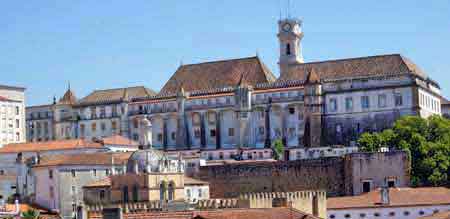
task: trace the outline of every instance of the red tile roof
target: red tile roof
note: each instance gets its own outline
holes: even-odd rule
[[[70,88],[69,88],[63,96],[58,102],[58,104],[67,104],[72,105],[76,103],[77,101],[77,99],[75,95]]]
[[[286,208],[271,208],[269,209],[227,209],[205,210],[186,211],[170,212],[148,212],[126,213],[122,214],[124,219],[256,219],[281,219],[285,218],[294,219],[319,219],[319,218],[294,209]],[[89,219],[98,219],[102,218],[102,214],[90,213],[89,215]]]
[[[9,101],[11,100],[5,97],[1,96],[0,96],[0,101]]]
[[[138,147],[139,145],[139,143],[128,138],[124,137],[120,135],[115,135],[113,136],[105,137],[100,140],[99,142],[105,145],[116,145],[131,146]]]
[[[450,189],[442,187],[425,187],[421,188],[389,188],[389,195],[390,203],[386,205],[381,204],[381,198],[380,189],[374,190],[373,191],[356,196],[352,196],[329,198],[327,201],[327,210],[332,210],[358,208],[390,207],[411,206],[436,205],[450,204]]]
[[[156,95],[157,93],[145,87],[141,86],[136,87],[118,88],[113,89],[101,90],[96,90],[91,93],[87,96],[78,101],[78,105],[102,104],[112,103],[116,102],[132,100],[134,98],[142,98]]]
[[[280,76],[279,81],[296,80],[305,80],[310,69],[315,69],[321,79],[326,80],[373,76],[380,76],[395,75],[403,73],[408,74],[413,74],[421,77],[425,79],[427,78],[426,74],[416,65],[408,59],[398,54],[393,54],[391,55],[384,55],[364,57],[325,61],[304,63],[293,66],[290,72],[287,73]]]
[[[8,144],[1,148],[0,149],[0,153],[9,153],[30,152],[48,151],[57,150],[72,150],[76,149],[99,148],[103,148],[103,144],[88,141],[80,139],[74,139],[70,140],[60,140],[41,142],[16,143],[12,144]]]
[[[262,62],[258,57],[251,57],[247,58],[235,59],[217,61],[186,65],[180,66],[177,70],[162,88],[159,94],[172,94],[177,92],[181,85],[187,92],[213,89],[238,86],[239,82],[251,85],[255,85],[261,83],[274,82],[276,79],[272,73]]]
[[[110,177],[106,177],[106,178],[96,181],[95,181],[84,186],[82,187],[107,187],[111,186],[111,179]]]
[[[39,164],[35,165],[35,167],[61,166],[62,165],[112,165],[112,158],[114,158],[114,164],[116,165],[123,164],[127,162],[132,152],[123,152],[121,153],[93,153],[73,154],[53,155],[45,156],[41,156]]]
[[[184,185],[207,185],[210,183],[208,182],[196,179],[190,177],[184,176]]]

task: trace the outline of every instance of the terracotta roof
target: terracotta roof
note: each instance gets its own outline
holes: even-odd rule
[[[228,87],[234,87],[238,85],[241,78],[243,78],[242,83],[253,85],[275,81],[276,79],[270,70],[264,65],[258,56],[254,57],[227,60],[208,62],[196,64],[184,65],[180,66],[160,91],[160,94],[166,94],[175,93],[179,90],[178,87],[182,86],[186,92],[223,88]]]
[[[442,212],[436,213],[432,215],[418,218],[419,219],[450,219],[450,211],[444,211],[446,212]]]
[[[442,187],[425,187],[421,188],[389,188],[389,199],[390,201],[388,205],[381,204],[381,198],[380,189],[374,190],[368,193],[365,193],[357,196],[353,196],[329,198],[327,201],[327,210],[335,209],[365,208],[384,207],[415,206],[432,205],[450,204],[450,189]]]
[[[107,187],[111,186],[111,179],[112,178],[108,177],[97,181],[95,181],[84,186],[82,187]]]
[[[11,101],[11,100],[5,97],[1,96],[0,97],[0,101]]]
[[[8,144],[1,148],[0,149],[0,153],[9,153],[30,152],[48,151],[55,150],[71,150],[75,149],[94,148],[103,148],[102,144],[88,141],[80,139],[74,139],[70,140],[61,140],[41,142],[16,143],[12,144]]]
[[[132,152],[124,152],[122,153],[92,153],[74,154],[52,155],[46,156],[42,156],[39,163],[34,167],[62,166],[60,165],[112,165],[112,158],[114,158],[114,164],[118,165],[126,163]]]
[[[284,218],[297,219],[319,219],[319,218],[294,209],[286,208],[270,208],[268,209],[227,209],[205,210],[188,211],[168,212],[146,212],[124,213],[123,216],[124,219],[252,219],[256,218],[261,219],[280,219]],[[89,219],[98,219],[102,218],[102,215],[97,213],[89,213]]]
[[[184,184],[187,185],[207,185],[210,183],[208,182],[196,179],[190,177],[184,176]]]
[[[112,136],[101,138],[99,142],[105,145],[116,145],[131,146],[138,147],[139,145],[139,143],[128,138],[124,137],[120,135],[116,135]]]
[[[294,80],[305,80],[309,70],[309,69],[314,68],[322,80],[329,80],[353,78],[373,76],[383,76],[403,74],[411,74],[427,79],[426,75],[420,68],[407,58],[398,54],[392,54],[390,55],[384,55],[364,57],[352,58],[348,59],[332,60],[316,62],[303,63],[292,66],[289,72],[280,76],[279,81]]]
[[[142,98],[156,95],[156,92],[142,86],[138,86],[136,87],[118,88],[114,89],[100,90],[96,90],[91,93],[87,96],[78,101],[78,105],[99,104],[104,104],[130,100],[134,98]]]
[[[76,97],[70,88],[65,92],[65,93],[62,98],[58,101],[58,104],[67,104],[72,105],[76,103],[77,102],[77,98]]]
[[[61,218],[55,213],[53,213],[45,209],[35,205],[23,204],[19,204],[20,213],[21,212],[25,212],[31,209],[35,209],[39,211],[39,219],[57,219]],[[17,209],[16,208],[15,204],[7,204],[3,207],[5,208],[1,210],[0,211],[13,212]]]

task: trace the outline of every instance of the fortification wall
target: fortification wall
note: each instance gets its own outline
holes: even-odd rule
[[[266,162],[240,163],[200,167],[200,172],[194,177],[210,183],[210,198],[235,198],[244,193],[285,192],[308,190],[325,190],[328,196],[332,196],[353,195],[360,194],[362,190],[362,182],[365,180],[371,180],[373,189],[382,186],[386,186],[388,180],[395,179],[395,186],[402,187],[409,185],[409,177],[410,167],[408,158],[406,152],[399,151],[384,153],[356,153],[347,155],[343,157],[322,158],[318,159],[274,162]]]
[[[199,172],[196,178],[210,182],[210,198],[234,198],[244,193],[281,192],[309,190],[325,190],[331,196],[343,195],[344,189],[344,163],[342,158],[324,158],[320,159],[302,160],[279,162],[260,162],[240,164],[232,164],[201,167]]]

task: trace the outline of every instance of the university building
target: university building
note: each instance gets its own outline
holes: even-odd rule
[[[91,138],[119,134],[147,144],[151,143],[156,149],[194,151],[211,151],[213,158],[224,158],[243,152],[239,150],[263,150],[269,148],[277,140],[282,141],[289,149],[286,154],[286,159],[292,159],[306,153],[305,149],[342,145],[349,147],[356,147],[356,140],[361,133],[369,131],[380,131],[391,126],[395,120],[405,115],[415,115],[426,117],[435,114],[441,114],[441,97],[439,84],[431,79],[420,68],[407,58],[398,54],[394,54],[312,62],[305,62],[302,53],[302,39],[304,35],[301,21],[294,19],[283,19],[278,22],[279,56],[280,75],[278,79],[258,57],[252,57],[185,65],[181,65],[158,93],[143,87],[96,91],[78,101],[70,91],[59,101],[49,106],[27,107],[28,139],[34,141],[65,138]],[[144,120],[148,120],[153,128],[149,138],[145,140],[142,132]],[[39,119],[39,115],[46,115],[45,119]],[[49,128],[45,133],[46,122]],[[42,136],[42,129],[46,135]]]

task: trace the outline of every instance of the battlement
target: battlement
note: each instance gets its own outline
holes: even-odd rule
[[[284,198],[291,200],[300,199],[311,198],[315,197],[326,198],[326,191],[324,190],[318,190],[316,191],[312,190],[311,191],[307,191],[285,192],[265,192],[251,193],[247,193],[241,194],[239,198],[245,200],[265,199]]]

